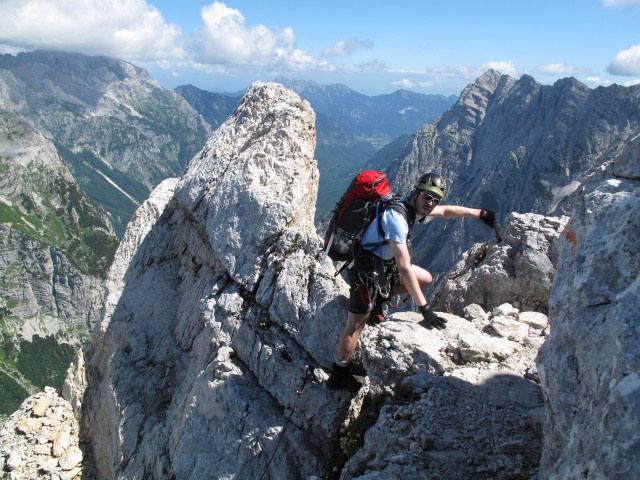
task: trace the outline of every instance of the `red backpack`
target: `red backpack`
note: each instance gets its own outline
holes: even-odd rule
[[[385,204],[393,200],[393,195],[389,186],[388,180],[385,174],[372,170],[365,170],[356,176],[336,206],[324,239],[324,250],[333,261],[347,261],[354,258],[354,251],[362,236],[365,229],[376,217],[380,201]]]

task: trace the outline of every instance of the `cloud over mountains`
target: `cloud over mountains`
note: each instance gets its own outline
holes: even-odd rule
[[[62,2],[51,0],[4,0],[0,17],[0,43],[16,48],[75,51],[91,55],[102,54],[131,60],[138,59],[161,59],[165,58],[184,59],[189,55],[182,44],[182,33],[179,27],[166,22],[159,10],[144,0],[66,0]]]

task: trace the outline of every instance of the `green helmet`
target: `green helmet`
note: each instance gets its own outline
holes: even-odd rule
[[[441,200],[445,197],[445,186],[441,176],[437,173],[433,172],[429,172],[420,176],[416,185],[415,186],[416,189],[425,191],[431,194],[435,197]]]

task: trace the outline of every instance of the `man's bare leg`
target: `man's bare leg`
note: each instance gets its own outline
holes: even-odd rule
[[[432,275],[425,269],[414,264],[412,264],[412,268],[416,275],[421,289],[422,289],[429,285],[433,280]],[[407,290],[401,282],[400,285],[394,289],[391,296],[400,294],[407,293]]]
[[[356,314],[349,312],[347,318],[347,322],[345,327],[342,332],[338,342],[336,359],[341,363],[341,366],[345,366],[350,360],[357,347],[358,339],[366,323],[369,313],[360,314]]]

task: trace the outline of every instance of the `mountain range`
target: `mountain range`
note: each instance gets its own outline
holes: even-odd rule
[[[309,101],[316,114],[316,145],[315,156],[321,173],[316,212],[316,221],[332,209],[353,176],[369,162],[379,149],[400,137],[413,133],[425,123],[434,120],[448,109],[457,100],[454,96],[425,95],[403,90],[399,90],[391,94],[370,97],[354,91],[342,84],[320,85],[315,82],[278,77],[274,81],[294,91],[303,99]],[[174,89],[215,128],[232,112],[241,98],[204,91],[188,84]]]
[[[640,86],[623,87],[618,85],[591,89],[572,78],[563,79],[550,86],[540,84],[532,77],[524,74],[519,80],[490,69],[465,89],[455,104],[436,121],[425,125],[413,135],[404,150],[388,168],[388,173],[396,192],[409,192],[421,172],[436,171],[442,173],[447,186],[446,203],[496,210],[500,222],[511,212],[561,215],[569,213],[571,194],[593,174],[618,160],[631,141],[640,134]],[[413,240],[415,259],[439,278],[450,270],[454,262],[470,244],[489,242],[493,233],[480,222],[471,219],[449,220],[436,218],[429,221],[415,232]]]
[[[131,215],[155,185],[165,178],[179,175],[189,160],[201,147],[211,131],[207,122],[190,107],[184,99],[171,90],[161,88],[144,70],[129,63],[106,57],[90,57],[72,53],[36,51],[27,53],[0,55],[0,87],[3,92],[0,109],[19,115],[53,142],[79,185],[90,198],[106,210],[117,233],[121,235]]]

